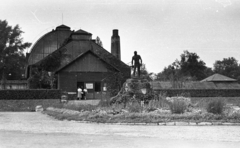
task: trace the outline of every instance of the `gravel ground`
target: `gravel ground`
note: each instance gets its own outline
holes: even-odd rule
[[[0,148],[42,148],[52,148],[50,147],[63,148],[67,147],[76,148],[83,148],[87,147],[92,148],[98,147],[99,148],[113,148],[117,147],[132,148],[139,147],[143,148],[172,147],[181,147],[186,148],[190,147],[203,148],[224,148],[222,147],[234,148],[240,146],[240,126],[149,126],[137,125],[133,126],[127,125],[93,124],[74,122],[76,121],[59,121],[38,112],[0,112]]]

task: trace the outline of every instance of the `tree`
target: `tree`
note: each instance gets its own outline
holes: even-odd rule
[[[239,65],[237,60],[233,57],[228,57],[230,58],[225,58],[221,61],[219,60],[215,61],[214,66],[213,64],[214,68],[214,72],[217,73],[230,77],[235,79],[239,79],[240,81],[240,76],[239,78],[240,72],[240,65]]]
[[[101,40],[97,35],[96,39],[96,43],[102,47],[103,47],[103,45]]]
[[[204,63],[196,53],[192,53],[186,50],[182,55],[181,53],[181,59],[177,64],[179,65],[180,69],[180,73],[185,76],[191,77],[194,80],[201,80],[205,78],[206,77],[205,70],[208,68],[205,65],[205,61]]]
[[[169,66],[164,68],[163,71],[157,74],[157,78],[155,79],[162,81],[170,81],[172,78],[173,74],[176,74],[177,72],[175,68],[171,65],[169,65]]]
[[[206,67],[205,64],[196,53],[191,53],[187,51],[184,51],[184,53],[180,55],[181,59],[179,60],[177,60],[167,67],[165,67],[163,71],[157,74],[157,80],[166,81],[171,81],[175,82],[178,81],[180,82],[188,80],[201,80],[205,78],[213,73],[211,68]]]
[[[0,20],[0,72],[2,83],[3,90],[5,87],[5,82],[7,75],[11,78],[16,77],[14,78],[19,78],[19,73],[21,78],[21,73],[17,70],[23,70],[24,65],[26,61],[25,55],[23,54],[23,50],[29,47],[30,47],[31,43],[25,42],[27,43],[23,43],[23,38],[22,40],[21,35],[23,32],[19,27],[18,25],[17,25],[13,27],[8,25],[8,23],[5,19],[4,21]]]

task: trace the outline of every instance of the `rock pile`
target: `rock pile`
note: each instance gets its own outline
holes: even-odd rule
[[[147,79],[137,78],[129,78],[131,79],[127,79],[125,83],[124,83],[122,88],[121,89],[118,94],[110,99],[111,104],[118,103],[126,103],[130,101],[131,101],[131,99],[143,100],[144,99],[144,95],[147,95],[152,92],[151,86],[148,80]]]

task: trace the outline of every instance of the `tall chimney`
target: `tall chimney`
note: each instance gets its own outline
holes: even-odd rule
[[[111,38],[111,53],[120,60],[121,60],[121,56],[120,43],[120,38],[118,34],[118,30],[116,29],[114,29],[113,32],[113,34]]]

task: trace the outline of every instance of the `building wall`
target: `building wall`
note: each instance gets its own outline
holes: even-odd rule
[[[70,92],[74,92],[73,91],[75,92],[77,90],[76,81],[77,83],[77,78],[76,73],[68,72],[61,72],[63,73],[59,73],[58,76],[58,89],[60,89],[64,91]]]
[[[107,72],[69,72],[63,71],[58,74],[58,88],[64,91],[66,91],[69,93],[67,94],[76,95],[77,93],[77,88],[78,88],[80,84],[84,84],[85,89],[87,86],[85,85],[92,85],[93,88],[89,89],[88,87],[87,90],[88,90],[87,99],[100,99],[104,97],[105,99],[108,94],[108,93],[104,91],[103,87],[105,87],[104,80],[104,79],[108,77],[111,73]],[[99,85],[100,83],[100,86],[96,86]]]
[[[74,71],[91,72],[106,72],[109,70],[106,68],[106,64],[105,64],[99,59],[93,55],[92,54],[88,54],[84,56],[80,59],[71,63],[71,66],[67,67],[62,71]]]

